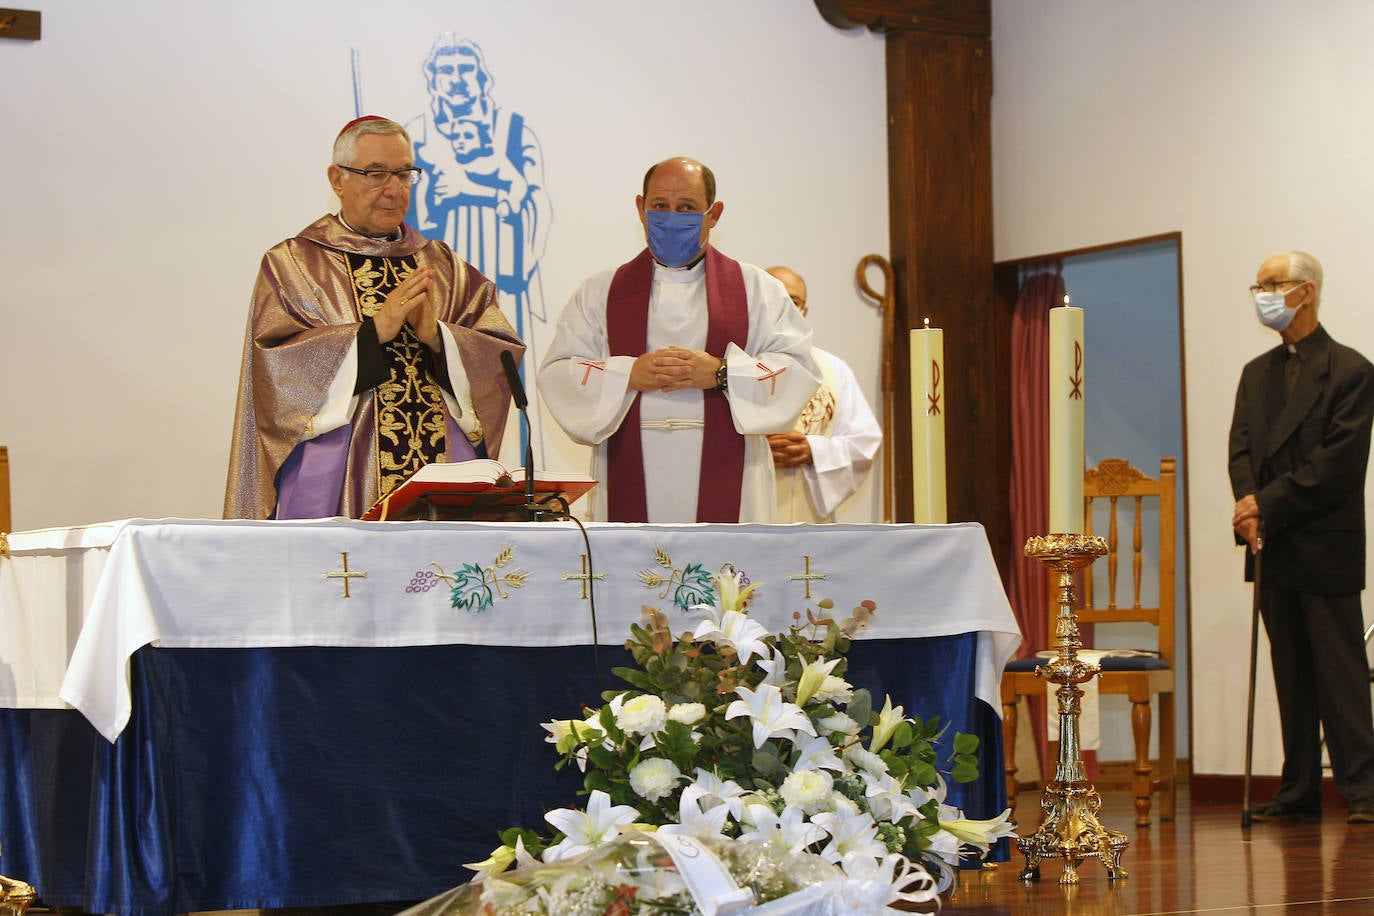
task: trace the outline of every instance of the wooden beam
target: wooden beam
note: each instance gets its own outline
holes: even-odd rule
[[[878,32],[924,31],[989,38],[991,33],[990,0],[816,0],[817,8],[828,23],[844,29],[862,26]]]
[[[35,41],[41,39],[41,12],[35,11],[0,8],[0,38],[4,38]]]
[[[896,291],[896,336],[893,345],[897,423],[890,440],[895,449],[896,519],[911,520],[909,329],[921,326],[924,318],[945,331],[947,498],[949,520],[982,522],[1003,573],[1011,556],[1009,496],[1011,432],[1009,367],[1011,314],[994,290],[990,110],[992,83],[990,0],[815,0],[823,17],[840,28],[861,26],[884,33],[886,42],[890,239]]]

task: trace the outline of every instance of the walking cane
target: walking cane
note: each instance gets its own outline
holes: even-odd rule
[[[1263,531],[1262,526],[1257,533],[1254,554],[1253,598],[1252,603],[1252,622],[1250,644],[1248,697],[1247,706],[1247,726],[1243,790],[1242,829],[1248,829],[1251,825],[1251,778],[1253,750],[1258,631],[1260,616],[1261,573],[1263,542]]]

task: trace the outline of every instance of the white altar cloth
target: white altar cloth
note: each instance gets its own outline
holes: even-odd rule
[[[586,545],[573,523],[368,523],[336,519],[309,521],[132,520],[119,524],[57,695],[83,713],[106,739],[115,740],[130,718],[129,661],[140,647],[424,646],[446,644],[548,646],[622,643],[645,605],[666,611],[676,634],[695,624],[700,612],[690,611],[712,574],[731,565],[760,586],[750,612],[771,631],[781,631],[823,598],[834,600],[833,615],[841,617],[866,598],[878,605],[864,638],[907,638],[979,633],[977,695],[997,711],[1001,670],[1022,639],[980,525],[587,525],[595,583],[596,629],[584,588]],[[15,706],[48,706],[38,686],[0,701]],[[35,668],[49,673],[59,654],[50,643],[47,660],[34,659]],[[24,664],[3,645],[3,662],[14,669]]]
[[[113,541],[126,522],[120,521],[69,528],[42,529],[8,534],[9,555],[0,557],[0,708],[67,708],[57,696],[74,646]]]

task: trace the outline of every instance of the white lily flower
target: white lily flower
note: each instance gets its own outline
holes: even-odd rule
[[[736,649],[741,664],[747,665],[754,656],[763,656],[767,651],[766,639],[772,635],[765,627],[741,612],[725,611],[719,622],[704,619],[697,627],[692,636],[697,642],[708,641]]]
[[[846,878],[840,895],[844,912],[853,914],[888,913],[899,903],[925,903],[938,899],[936,881],[923,869],[901,855],[890,853],[880,858],[854,854],[846,855],[840,864]]]
[[[489,879],[506,871],[513,864],[517,868],[538,864],[537,860],[530,854],[524,846],[522,837],[518,837],[514,848],[503,845],[494,850],[487,860],[477,863],[467,863],[463,867],[470,869]]]
[[[464,863],[463,867],[471,870],[483,877],[488,878],[506,871],[515,860],[516,851],[509,846],[503,845],[494,849],[487,859],[476,863]]]
[[[813,697],[821,703],[848,703],[853,697],[854,690],[853,686],[843,679],[833,675],[826,675]]]
[[[824,769],[842,773],[846,770],[845,765],[836,753],[835,747],[824,737],[815,736],[798,739],[794,742],[796,754],[791,767],[796,771]]]
[[[824,731],[828,733],[846,737],[856,735],[860,729],[859,723],[846,714],[838,712],[817,721],[818,726]]]
[[[903,790],[901,783],[888,773],[878,775],[863,770],[860,774],[866,785],[865,793],[874,817],[895,823],[910,815],[920,816],[917,805]]]
[[[848,854],[864,854],[879,860],[889,852],[878,835],[878,827],[872,816],[866,813],[851,816],[833,812],[823,812],[813,816],[812,821],[821,827],[830,835],[831,839],[819,854],[829,862],[838,863]]]
[[[717,590],[721,599],[721,611],[742,611],[745,604],[754,590],[758,588],[761,583],[753,583],[741,589],[743,575],[737,571],[727,573],[719,573],[715,578]]]
[[[602,790],[594,790],[589,797],[586,810],[560,809],[546,813],[545,820],[565,837],[563,841],[545,851],[543,859],[548,863],[578,855],[619,835],[625,827],[635,822],[638,812],[632,805],[611,805],[609,795]]]
[[[700,839],[725,839],[722,831],[726,820],[730,812],[728,807],[722,804],[717,804],[703,809],[701,802],[709,799],[706,793],[699,786],[689,785],[683,789],[680,799],[678,824],[670,824],[660,827],[658,832],[679,835],[685,835]]]
[[[723,805],[729,812],[730,816],[738,823],[743,818],[745,790],[733,780],[723,780],[713,772],[697,768],[693,785],[703,793],[702,799],[707,802],[707,808]]]
[[[761,657],[754,663],[767,673],[762,683],[775,685],[780,688],[786,685],[787,677],[786,673],[787,663],[786,657],[778,648],[772,647],[770,657]]]
[[[879,776],[887,774],[889,770],[887,763],[880,756],[866,750],[860,745],[856,743],[845,748],[844,756],[858,769],[871,774]]]
[[[854,816],[860,814],[860,808],[856,803],[841,792],[836,791],[832,792],[827,810],[845,815]]]
[[[761,747],[767,739],[776,735],[793,741],[797,730],[815,736],[814,727],[802,709],[794,704],[783,701],[780,689],[773,685],[761,685],[757,691],[744,687],[737,687],[735,692],[744,699],[733,701],[726,710],[726,719],[749,716],[753,723],[753,736],[755,748]]]
[[[898,727],[904,719],[904,710],[902,706],[893,707],[890,695],[885,698],[884,706],[879,715],[879,723],[874,727],[872,737],[868,750],[873,753],[879,753],[887,744]]]
[[[780,816],[766,805],[749,805],[747,812],[748,825],[739,837],[742,841],[768,844],[777,852],[784,855],[801,852],[811,845],[824,840],[826,833],[821,827],[806,820],[800,810],[787,806]]]
[[[981,854],[986,855],[992,844],[1002,837],[1014,835],[1014,826],[1010,821],[1010,808],[1006,808],[998,817],[984,820],[973,820],[962,818],[950,821],[940,820],[940,827],[951,834],[963,844],[975,847]]]
[[[960,856],[960,839],[942,828],[929,835],[929,846],[927,851],[949,864],[957,866]]]
[[[837,658],[831,660],[815,659],[806,663],[803,667],[797,688],[797,696],[796,701],[799,706],[804,706],[806,702],[814,696],[826,678],[839,663],[841,659]]]

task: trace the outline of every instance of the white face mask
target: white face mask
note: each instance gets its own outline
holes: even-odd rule
[[[1281,332],[1287,329],[1296,314],[1297,309],[1288,308],[1286,304],[1286,293],[1278,291],[1268,292],[1262,291],[1254,294],[1254,300],[1258,318],[1261,323],[1274,331]]]

